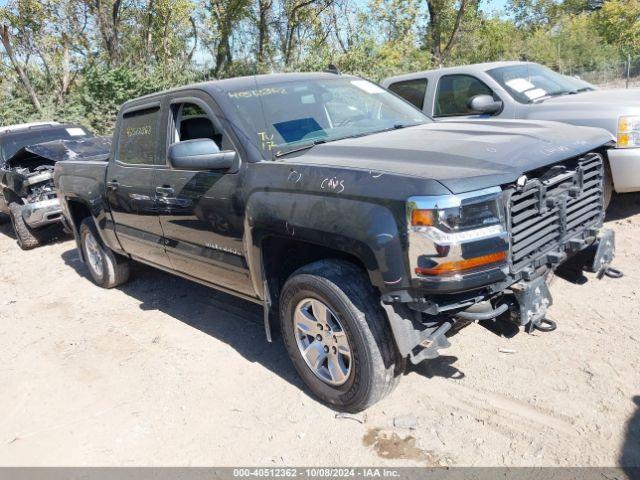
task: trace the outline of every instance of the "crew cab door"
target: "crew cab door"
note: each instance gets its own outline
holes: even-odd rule
[[[221,113],[211,97],[203,92],[196,91],[190,92],[180,91],[168,98],[167,140],[164,150],[165,169],[158,170],[155,185],[159,216],[165,238],[165,244],[173,269],[196,279],[251,296],[255,295],[250,279],[242,243],[244,212],[239,187],[241,174],[239,153],[230,131],[222,127]],[[222,152],[235,152],[236,167],[226,171],[193,171],[173,167],[168,157],[169,146],[178,142],[205,138],[213,140]]]
[[[121,113],[119,118],[112,158],[107,170],[106,183],[107,198],[111,209],[117,237],[123,249],[132,256],[148,262],[162,266],[169,266],[169,261],[164,247],[162,232],[157,213],[154,177],[161,155],[159,154],[163,136],[160,129],[162,114],[159,102],[132,107]]]

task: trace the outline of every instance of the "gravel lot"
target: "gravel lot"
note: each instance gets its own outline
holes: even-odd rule
[[[550,312],[560,327],[554,333],[521,334],[510,340],[500,338],[474,324],[460,333],[440,358],[412,369],[391,396],[358,417],[341,418],[305,393],[280,342],[265,343],[259,307],[155,270],[137,265],[131,283],[110,291],[93,286],[68,237],[29,253],[18,249],[7,225],[0,226],[0,465],[457,465],[591,465],[595,466],[640,465],[640,221],[640,194],[617,197],[607,224],[616,231],[618,244],[616,266],[625,271],[624,279],[591,280],[580,287],[558,279],[552,287],[555,303]]]

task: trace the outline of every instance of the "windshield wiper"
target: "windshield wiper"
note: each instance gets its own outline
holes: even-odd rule
[[[310,144],[305,145],[288,150],[275,153],[274,157],[279,158],[289,154],[307,150],[312,148],[317,145],[322,144],[328,141],[325,139],[316,139]]]
[[[571,91],[567,91],[565,92],[561,92],[549,93],[540,97],[533,99],[532,99],[531,103],[539,103],[550,98],[558,97],[559,96],[563,96],[575,93],[576,92]]]
[[[592,90],[591,89],[590,87],[583,87],[576,90],[569,92],[571,94],[575,94],[582,93],[588,91]]]
[[[329,139],[316,139],[310,144],[309,144],[294,148],[290,150],[278,152],[274,155],[276,158],[280,158],[289,154],[311,149],[315,146],[320,144],[361,137],[384,132],[401,129],[413,126],[419,125],[419,123],[411,124],[405,124],[397,123],[391,127],[377,131],[363,132],[351,135]]]

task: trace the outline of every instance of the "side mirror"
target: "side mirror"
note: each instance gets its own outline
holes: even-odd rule
[[[498,100],[496,101],[492,96],[488,95],[476,95],[469,100],[468,105],[471,110],[478,113],[483,114],[495,114],[501,111],[503,106],[502,101]]]
[[[215,142],[210,139],[194,139],[171,144],[169,147],[168,156],[172,166],[177,169],[192,170],[204,170],[225,171],[230,169],[234,166],[236,154],[234,151],[221,151]]]

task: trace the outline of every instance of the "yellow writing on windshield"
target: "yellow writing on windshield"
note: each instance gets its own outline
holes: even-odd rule
[[[270,135],[266,133],[268,132],[258,132],[258,137],[260,138],[262,150],[266,150],[270,151],[277,145],[273,142],[274,138],[273,134]]]
[[[234,98],[243,98],[260,97],[274,95],[283,95],[287,93],[286,88],[270,87],[268,88],[256,89],[248,90],[233,92],[228,92],[229,97]]]

